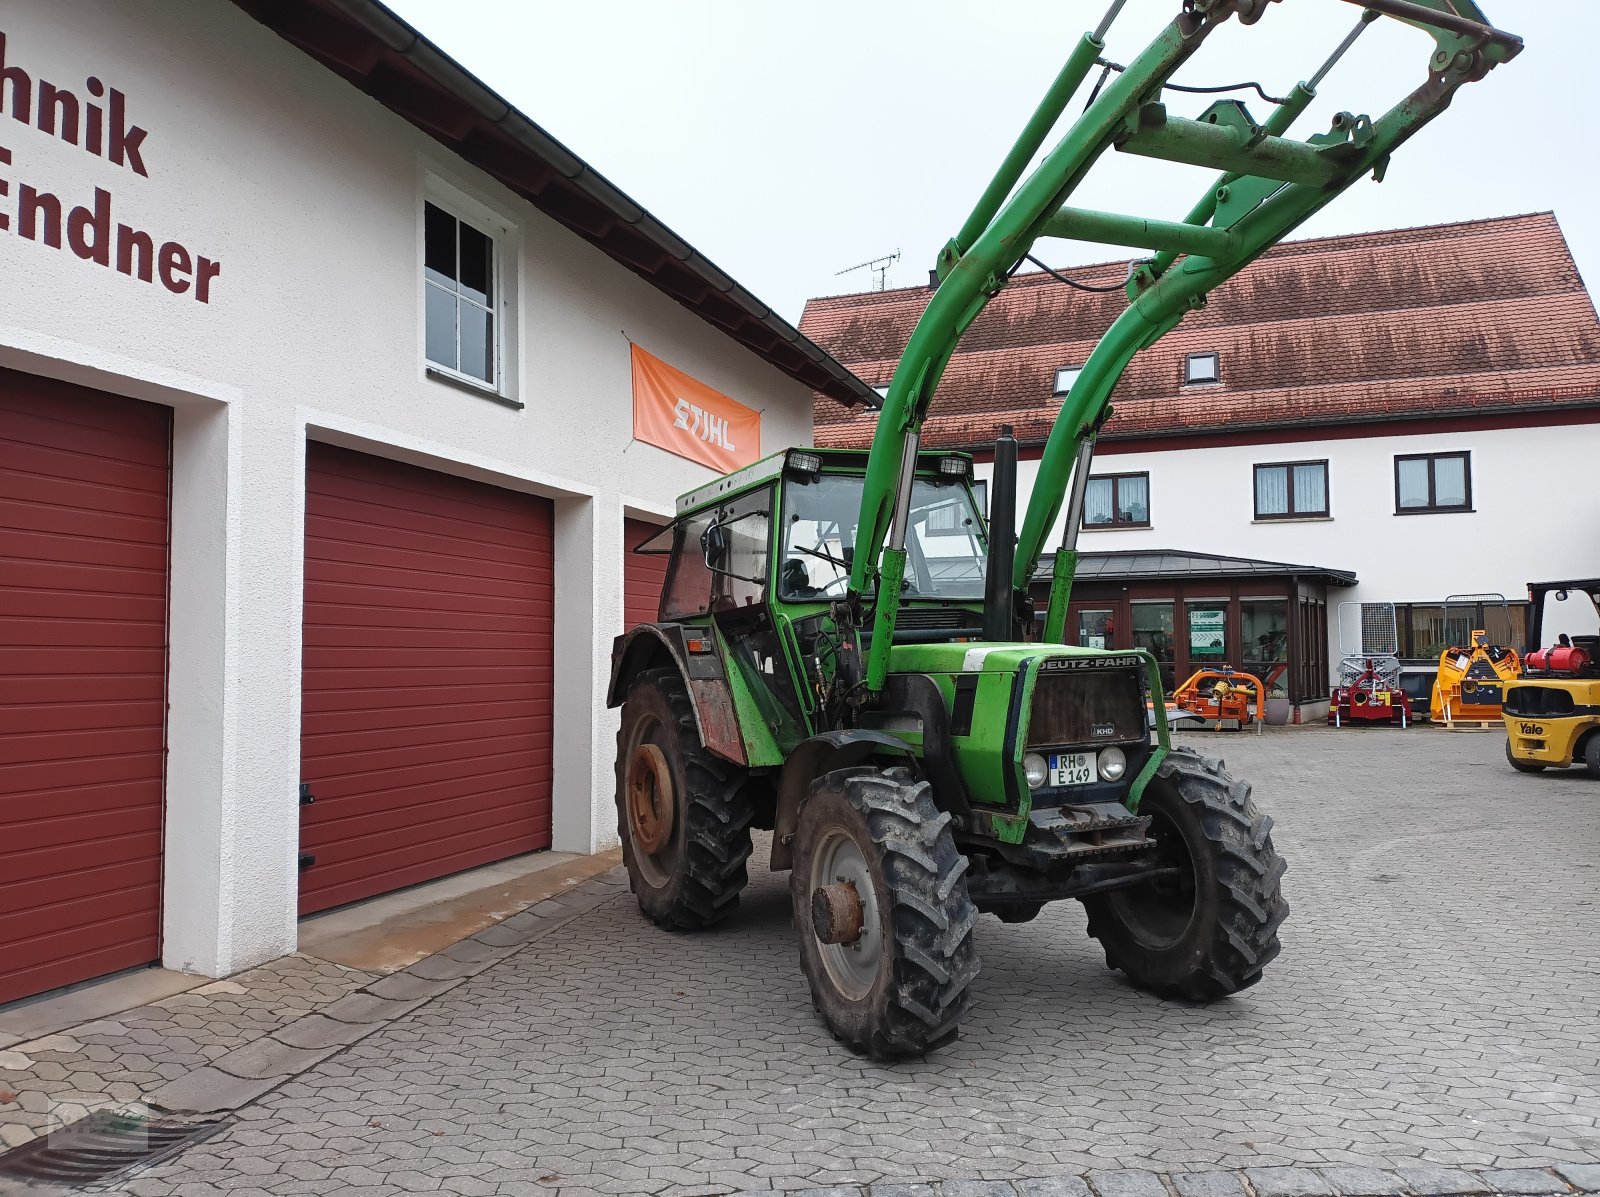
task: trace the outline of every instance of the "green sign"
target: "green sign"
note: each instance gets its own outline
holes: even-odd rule
[[[1190,657],[1220,657],[1224,655],[1225,619],[1225,608],[1190,608],[1188,612],[1189,623]]]

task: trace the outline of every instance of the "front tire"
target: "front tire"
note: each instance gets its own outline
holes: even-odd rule
[[[1173,874],[1137,887],[1084,898],[1090,935],[1102,942],[1108,967],[1122,970],[1135,985],[1164,997],[1209,1002],[1256,984],[1265,966],[1281,951],[1277,931],[1289,912],[1280,887],[1286,864],[1275,851],[1270,834],[1273,821],[1254,806],[1248,784],[1231,778],[1219,764],[1184,747],[1169,752],[1143,794],[1138,813],[1150,815],[1159,861]]]
[[[631,887],[643,912],[656,924],[674,931],[708,927],[731,915],[747,882],[746,862],[752,850],[750,827],[754,810],[741,792],[747,771],[711,754],[701,743],[687,689],[675,669],[643,671],[629,688],[623,707],[616,762],[618,830]]]
[[[857,1052],[880,1058],[922,1054],[955,1037],[979,966],[972,936],[978,913],[969,898],[964,874],[968,864],[949,832],[950,815],[936,809],[928,783],[915,781],[907,769],[858,768],[835,771],[814,782],[800,812],[791,877],[791,893],[802,964],[818,1012],[835,1037]],[[826,908],[844,930],[831,929],[823,939]],[[836,905],[830,908],[821,891],[831,891]]]

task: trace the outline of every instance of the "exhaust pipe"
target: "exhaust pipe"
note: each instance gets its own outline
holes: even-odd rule
[[[983,639],[994,643],[1016,639],[1015,597],[1012,582],[1016,544],[1016,487],[1018,452],[1012,425],[1003,425],[996,443],[991,486],[989,521],[989,547],[985,583]]]

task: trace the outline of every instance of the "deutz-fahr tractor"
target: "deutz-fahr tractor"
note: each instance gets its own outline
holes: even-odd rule
[[[1365,0],[1358,24],[1317,73],[1278,100],[1259,124],[1240,99],[1218,99],[1194,119],[1167,111],[1171,78],[1224,22],[1261,20],[1272,0],[1189,0],[1153,43],[1123,66],[1102,57],[1122,0],[1080,40],[959,234],[938,255],[936,288],[897,365],[868,452],[797,447],[683,495],[674,523],[642,549],[671,554],[658,623],[631,629],[615,647],[610,702],[622,708],[616,769],[619,833],[633,890],[644,913],[665,929],[698,930],[728,917],[746,883],[752,827],[772,830],[770,868],[788,871],[802,965],[823,1022],[852,1049],[881,1057],[924,1052],[955,1035],[977,974],[976,913],[1025,922],[1054,900],[1079,899],[1110,966],[1156,994],[1204,1002],[1252,986],[1279,950],[1284,865],[1248,785],[1197,753],[1170,745],[1156,663],[1146,652],[1069,647],[1063,641],[1091,450],[1124,367],[1228,279],[1369,172],[1382,176],[1395,149],[1446,108],[1456,91],[1518,53],[1521,41],[1490,26],[1473,0]],[[970,456],[921,448],[922,423],[959,337],[1025,260],[1039,236],[1067,238],[1151,250],[1130,269],[1124,308],[1077,375],[1047,439],[1019,533],[1016,527],[1016,441],[997,441],[988,520],[974,503]],[[1305,142],[1285,136],[1332,66],[1383,15],[1424,30],[1433,40],[1421,85],[1379,118],[1340,112]],[[1071,208],[1064,201],[1110,149],[1221,172],[1182,222]],[[1043,620],[1034,615],[1028,589],[1065,501],[1067,511]],[[1086,110],[1023,181],[1069,101],[1096,68],[1101,72]]]

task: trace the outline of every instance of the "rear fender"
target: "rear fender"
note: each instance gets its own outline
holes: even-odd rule
[[[792,843],[797,827],[800,807],[813,780],[829,772],[859,764],[873,757],[900,758],[920,776],[921,772],[917,757],[906,743],[887,733],[858,729],[826,732],[804,740],[787,758],[779,780],[775,826],[770,865],[774,871],[792,868]]]
[[[688,689],[701,742],[709,751],[739,766],[747,766],[748,760],[720,649],[705,653],[688,652],[686,629],[681,623],[642,624],[615,639],[607,706],[620,707],[632,682],[646,669],[675,668]],[[717,640],[708,629],[694,629],[715,645]]]

